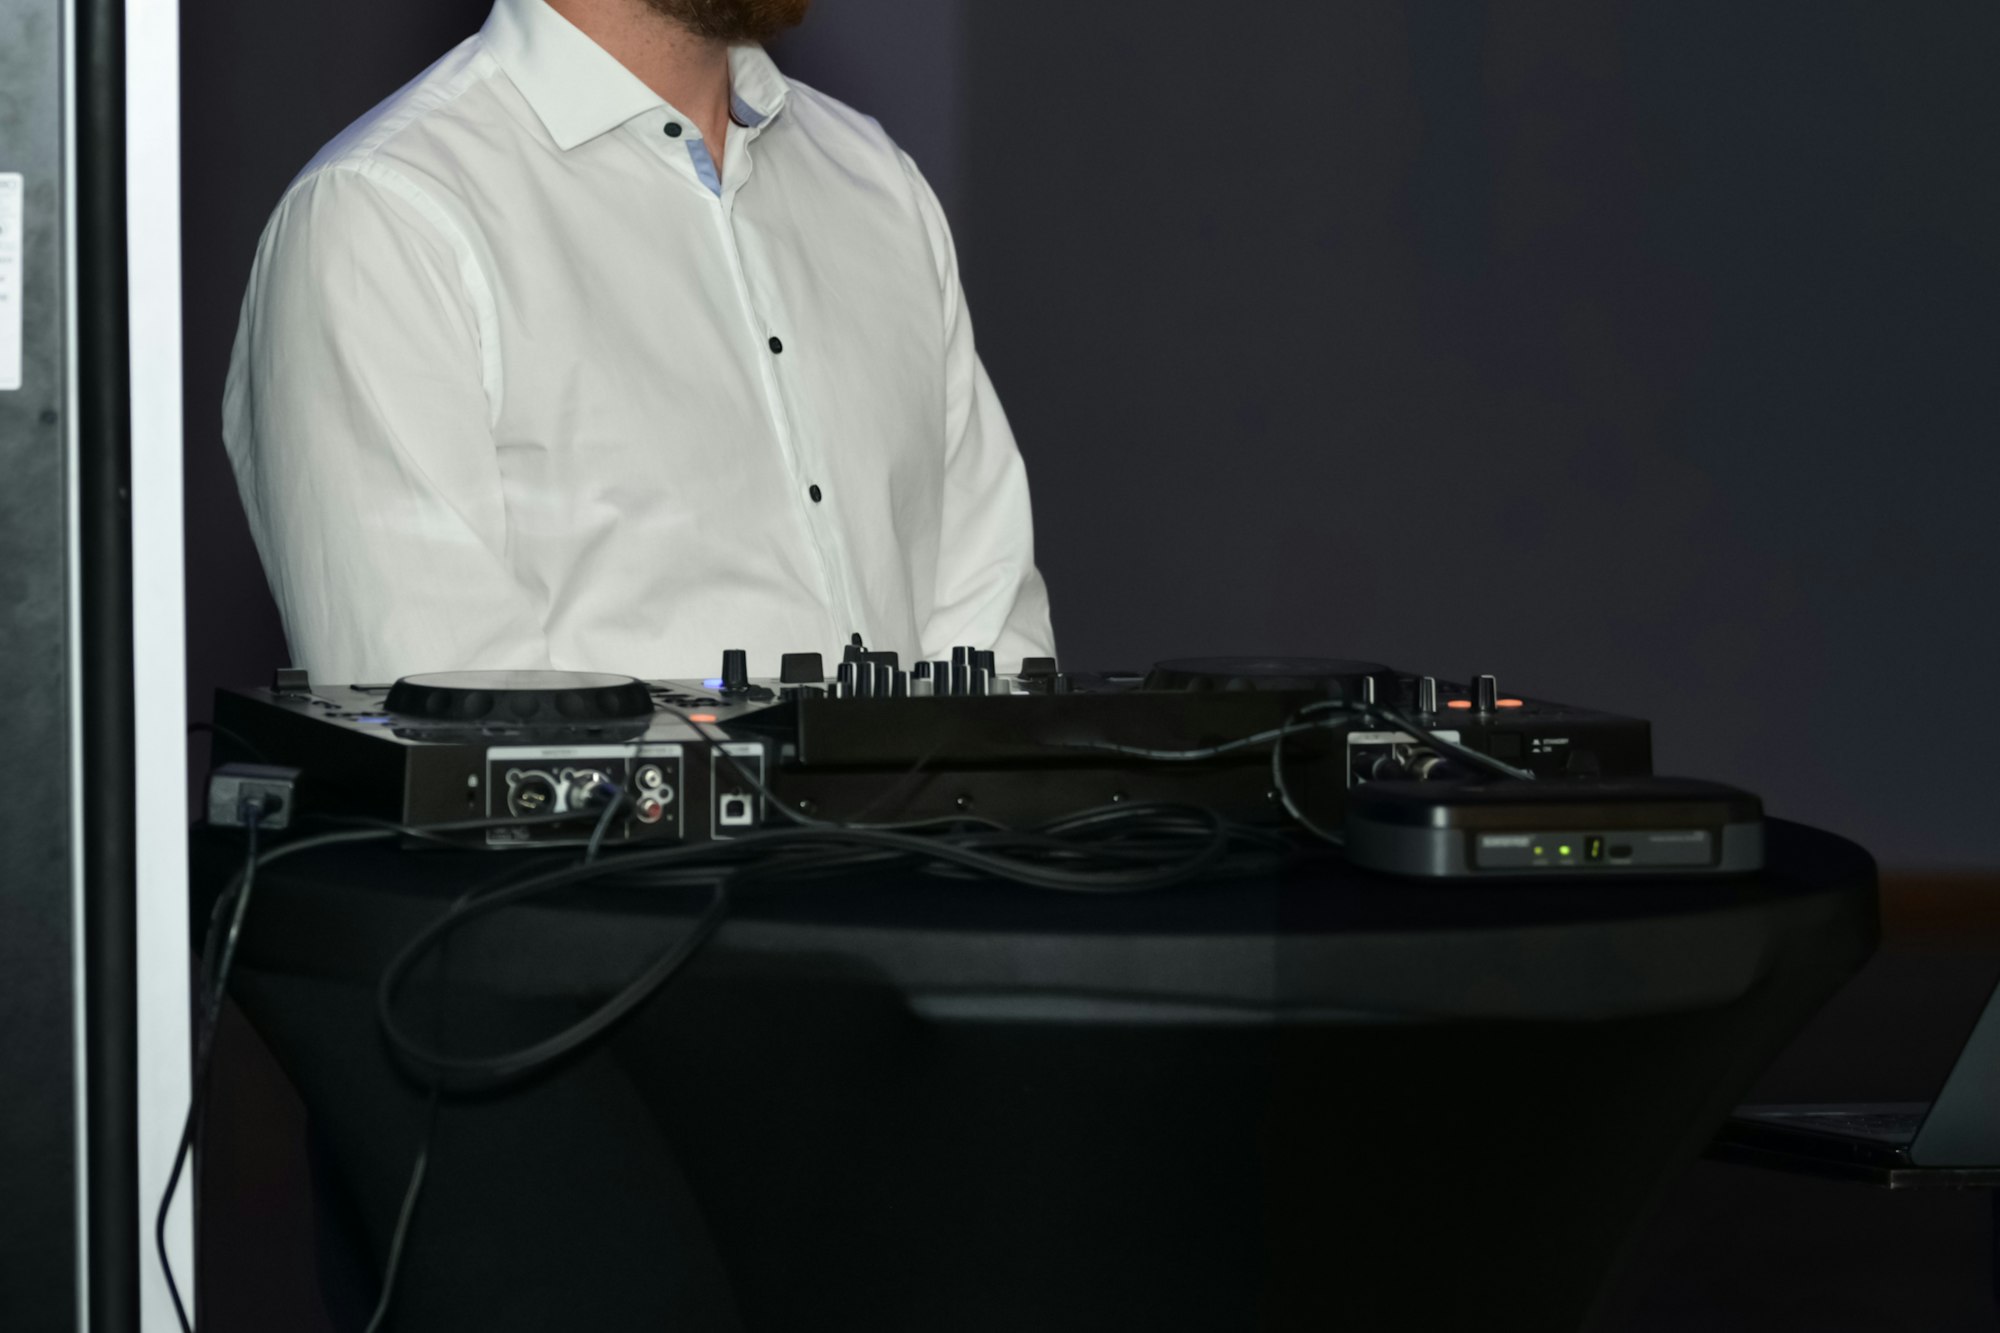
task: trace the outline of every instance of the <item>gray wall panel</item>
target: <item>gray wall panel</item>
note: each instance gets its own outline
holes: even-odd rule
[[[0,696],[9,701],[3,730],[8,751],[22,760],[22,785],[0,807],[0,1126],[0,1318],[9,1328],[58,1329],[76,1327],[73,897],[69,842],[69,793],[67,563],[62,237],[60,4],[53,0],[0,0],[0,172],[21,172],[26,178],[22,389],[0,392]]]

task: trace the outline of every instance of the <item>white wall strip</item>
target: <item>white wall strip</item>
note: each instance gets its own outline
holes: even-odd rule
[[[21,173],[0,171],[0,392],[16,391],[22,387],[25,233],[25,178]]]
[[[179,80],[179,0],[126,0],[127,211],[130,306],[135,721],[136,725],[139,1170],[143,1330],[164,1333],[178,1326],[152,1250],[152,1221],[175,1151],[190,1090],[187,878],[182,407]],[[171,1221],[169,1245],[183,1293],[192,1300],[191,1189],[183,1187]]]

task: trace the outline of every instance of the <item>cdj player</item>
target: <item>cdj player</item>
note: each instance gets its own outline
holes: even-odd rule
[[[1337,827],[1358,784],[1444,782],[1490,768],[1533,779],[1633,779],[1652,773],[1648,722],[1502,692],[1490,674],[1455,683],[1366,662],[1305,658],[1216,658],[1161,662],[1148,672],[1063,672],[1052,659],[1029,659],[1016,674],[998,672],[992,653],[959,647],[947,661],[913,663],[853,647],[829,675],[819,654],[786,654],[775,677],[752,676],[742,651],[727,652],[715,678],[657,681],[567,672],[462,672],[406,678],[391,685],[333,685],[281,670],[270,689],[220,690],[214,716],[220,743],[237,758],[298,768],[302,810],[385,819],[417,829],[485,822],[496,826],[451,830],[446,839],[499,846],[583,843],[591,823],[536,820],[616,806],[602,833],[612,843],[725,840],[788,816],[881,825],[968,815],[1019,827],[1122,801],[1199,805],[1241,824]]]

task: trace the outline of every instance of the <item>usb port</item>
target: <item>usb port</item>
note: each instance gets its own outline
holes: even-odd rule
[[[739,793],[731,793],[723,796],[720,803],[719,823],[725,827],[744,827],[753,824],[752,805],[748,797]]]

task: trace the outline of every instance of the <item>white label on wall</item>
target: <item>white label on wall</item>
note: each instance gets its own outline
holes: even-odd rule
[[[22,267],[25,242],[23,231],[23,176],[19,173],[0,173],[0,391],[19,390],[22,386],[22,306],[23,296]]]

